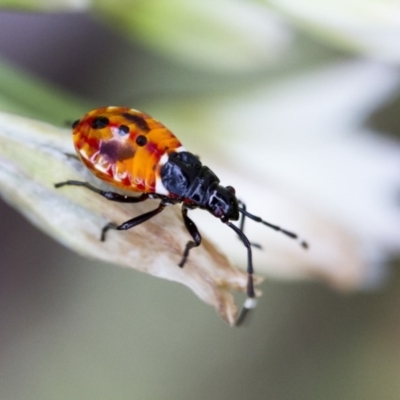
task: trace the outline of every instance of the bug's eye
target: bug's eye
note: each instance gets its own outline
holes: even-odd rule
[[[227,186],[226,188],[231,194],[235,195],[235,189],[231,186]]]
[[[74,130],[76,127],[80,122],[79,118],[78,120],[75,120],[72,124],[71,126]]]

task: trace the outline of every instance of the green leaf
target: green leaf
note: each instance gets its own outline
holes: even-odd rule
[[[4,111],[18,113],[30,117],[50,122],[60,126],[64,125],[68,121],[75,120],[77,115],[81,115],[89,107],[82,100],[57,88],[44,81],[29,75],[17,67],[8,65],[4,61],[0,63],[0,109]]]

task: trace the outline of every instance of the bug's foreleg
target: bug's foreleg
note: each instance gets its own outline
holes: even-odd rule
[[[95,193],[99,194],[108,200],[113,201],[125,203],[135,203],[144,201],[149,198],[149,194],[144,193],[139,196],[128,196],[117,193],[111,191],[107,191],[101,190],[93,186],[87,182],[71,180],[54,184],[55,188],[59,188],[65,186],[79,186],[84,187]]]
[[[196,225],[187,215],[188,210],[186,206],[182,204],[181,212],[182,210],[182,215],[186,228],[192,237],[194,241],[188,241],[185,248],[182,258],[178,266],[182,268],[186,262],[189,254],[189,252],[192,248],[197,247],[201,244],[202,237],[201,236]]]
[[[248,255],[247,268],[248,279],[247,284],[247,298],[238,317],[237,318],[235,324],[236,326],[240,326],[245,320],[250,311],[255,308],[257,304],[257,300],[255,295],[253,275],[254,273],[252,258],[252,247],[250,242],[243,232],[240,229],[230,222],[226,222],[228,226],[235,231],[243,243],[247,250]]]

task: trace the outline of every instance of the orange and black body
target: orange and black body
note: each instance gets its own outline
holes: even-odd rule
[[[169,197],[173,202],[183,202],[190,208],[198,207],[208,210],[214,215],[225,220],[239,220],[238,203],[232,189],[220,186],[218,177],[207,167],[202,165],[199,159],[191,153],[187,152],[173,133],[162,124],[146,114],[133,109],[118,107],[108,107],[90,111],[80,120],[73,122],[73,141],[78,154],[86,166],[99,178],[117,187],[125,190]]]
[[[162,124],[145,113],[125,107],[105,107],[91,111],[73,123],[73,141],[77,152],[81,160],[94,175],[114,186],[129,192],[140,192],[139,196],[129,196],[109,191],[100,190],[86,182],[76,181],[68,181],[55,184],[57,188],[67,185],[84,187],[112,201],[127,203],[135,203],[151,199],[161,199],[160,204],[156,209],[133,218],[121,224],[109,223],[102,229],[101,240],[105,240],[106,233],[109,229],[126,230],[143,223],[161,212],[166,206],[181,203],[183,220],[187,229],[193,240],[186,244],[179,266],[183,267],[187,260],[190,250],[201,244],[201,236],[195,224],[187,215],[188,210],[198,208],[207,210],[236,232],[247,249],[248,258],[247,267],[248,276],[247,299],[237,320],[237,326],[241,323],[248,312],[256,306],[256,301],[253,283],[252,245],[243,232],[245,217],[261,223],[294,239],[298,239],[296,234],[269,223],[247,212],[245,205],[236,199],[235,190],[230,186],[222,186],[218,177],[212,170],[202,164],[198,157],[187,151],[173,133]],[[231,222],[239,220],[241,214],[239,228]],[[299,241],[303,247],[308,247],[305,241]]]

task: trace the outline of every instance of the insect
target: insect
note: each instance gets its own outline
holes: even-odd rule
[[[280,232],[289,237],[298,241],[302,247],[307,248],[307,243],[299,238],[297,234],[265,221],[247,211],[244,203],[237,199],[234,188],[230,186],[222,186],[219,179],[213,171],[201,163],[198,157],[187,151],[173,133],[159,122],[143,112],[124,107],[105,107],[90,111],[72,124],[74,145],[81,160],[92,173],[99,178],[118,188],[133,192],[140,192],[139,196],[130,196],[98,189],[87,182],[70,180],[55,184],[56,189],[67,185],[84,187],[112,201],[126,203],[136,203],[151,199],[159,199],[160,203],[157,208],[119,224],[109,223],[102,228],[100,240],[104,241],[109,229],[128,230],[152,218],[164,210],[166,206],[180,203],[183,221],[192,239],[187,242],[178,266],[183,267],[187,261],[190,251],[201,244],[202,237],[193,221],[189,218],[188,211],[199,208],[208,211],[234,231],[247,249],[247,298],[237,319],[236,325],[241,325],[250,310],[254,309],[257,303],[253,281],[252,246],[260,247],[251,243],[243,232],[246,217]],[[234,225],[231,221],[239,221],[239,226]]]

